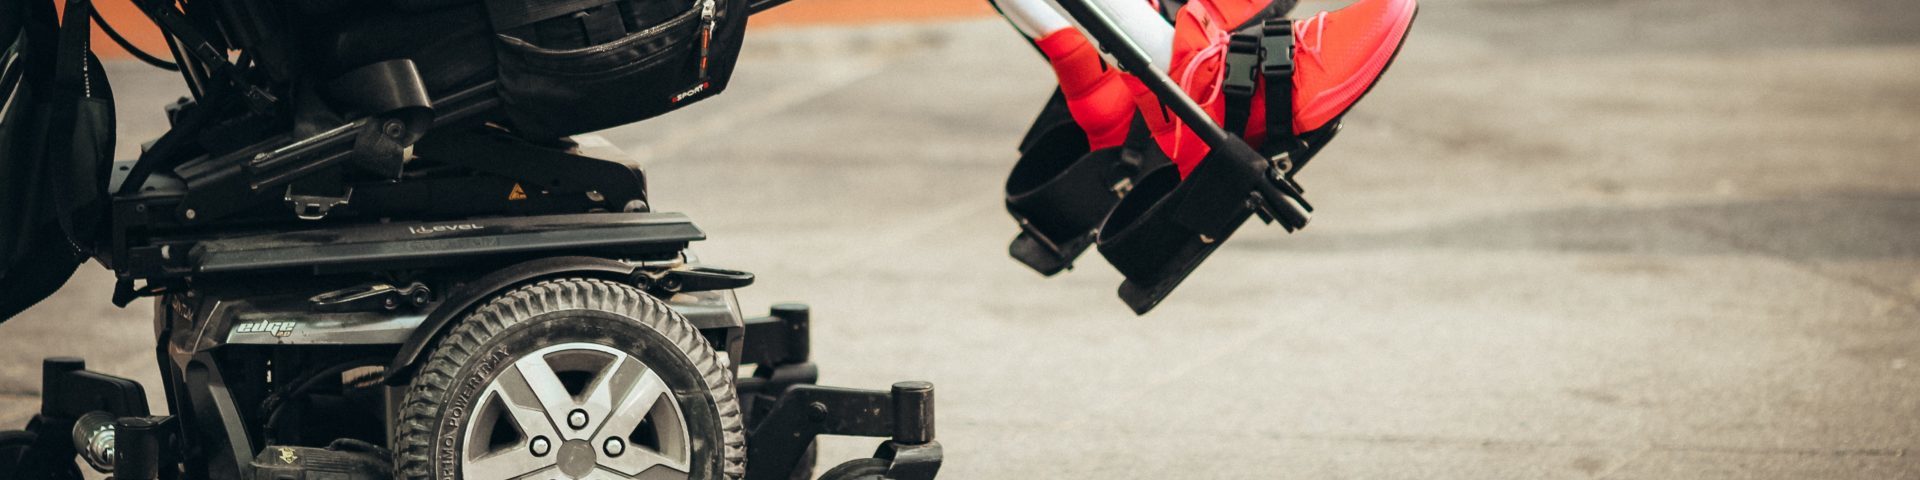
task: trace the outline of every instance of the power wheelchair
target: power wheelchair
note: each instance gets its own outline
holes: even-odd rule
[[[816,435],[881,437],[874,456],[841,463],[819,478],[930,480],[940,467],[931,383],[902,382],[882,391],[819,386],[809,354],[809,310],[802,304],[778,304],[767,315],[744,315],[732,291],[754,282],[750,273],[704,265],[687,247],[705,234],[683,215],[652,210],[643,167],[587,132],[655,116],[723,91],[750,16],[786,0],[132,0],[167,35],[171,61],[149,54],[148,62],[178,70],[192,95],[166,107],[172,130],[108,170],[99,231],[83,249],[117,274],[116,304],[154,297],[154,335],[168,413],[156,415],[139,383],[86,369],[80,358],[49,358],[43,365],[43,406],[25,430],[0,433],[0,478],[81,479],[75,458],[118,479],[632,478],[757,479],[813,478]],[[61,36],[84,39],[89,2],[69,0]],[[62,55],[86,53],[62,41]]]

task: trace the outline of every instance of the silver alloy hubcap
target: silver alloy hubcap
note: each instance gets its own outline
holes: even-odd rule
[[[632,356],[611,347],[586,343],[572,343],[550,346],[521,358],[494,376],[471,410],[476,413],[463,432],[462,478],[472,480],[544,479],[685,479],[690,477],[691,445],[685,421],[670,389],[651,368]]]

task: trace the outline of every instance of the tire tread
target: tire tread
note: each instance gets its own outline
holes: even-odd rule
[[[485,343],[511,327],[545,313],[568,310],[602,310],[627,316],[658,332],[695,365],[718,410],[722,444],[720,448],[722,475],[733,480],[745,475],[745,430],[732,377],[722,358],[689,322],[662,302],[628,285],[592,278],[562,278],[536,282],[501,294],[474,311],[444,335],[416,376],[402,402],[402,412],[393,432],[396,472],[403,479],[431,479],[433,458],[432,445],[439,410],[460,370]]]

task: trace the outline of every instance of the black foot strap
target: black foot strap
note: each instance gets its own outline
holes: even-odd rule
[[[1295,137],[1292,126],[1294,61],[1292,48],[1293,36],[1291,21],[1283,16],[1274,16],[1261,20],[1255,20],[1231,35],[1226,62],[1223,89],[1226,99],[1224,127],[1245,137],[1251,129],[1249,122],[1250,111],[1257,92],[1264,93],[1264,101],[1266,141],[1258,149],[1265,155],[1273,156],[1297,150],[1301,140]]]
[[[1144,120],[1136,117],[1127,144],[1088,151],[1085,136],[1079,127],[1068,124],[1034,135],[1009,177],[1006,187],[1007,209],[1022,228],[1009,247],[1010,256],[1044,275],[1050,276],[1070,268],[1074,259],[1093,245],[1095,232],[1112,208],[1144,172],[1169,162],[1158,150],[1144,126]]]
[[[1102,256],[1127,278],[1118,291],[1121,298],[1138,314],[1144,314],[1158,304],[1257,210],[1249,181],[1261,181],[1234,174],[1228,163],[1234,159],[1209,155],[1183,180],[1171,165],[1149,173],[1112,210],[1098,232],[1097,245]],[[1310,212],[1311,205],[1301,205]]]

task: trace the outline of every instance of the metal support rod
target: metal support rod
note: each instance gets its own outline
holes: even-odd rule
[[[1258,181],[1251,182],[1264,208],[1290,230],[1304,226],[1311,215],[1300,200],[1300,192],[1290,183],[1265,179],[1266,159],[1243,141],[1221,127],[1164,72],[1154,68],[1148,55],[1140,46],[1125,35],[1111,17],[1091,0],[1057,0],[1058,4],[1091,36],[1101,49],[1112,55],[1123,70],[1135,76],[1151,91],[1203,141],[1226,157],[1241,161],[1233,162],[1237,174],[1248,175]]]

